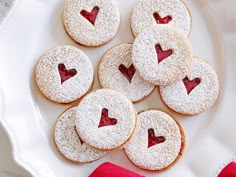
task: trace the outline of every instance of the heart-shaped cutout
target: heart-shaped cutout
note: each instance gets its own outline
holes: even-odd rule
[[[133,64],[128,68],[122,64],[119,66],[119,71],[127,78],[130,83],[131,83],[133,77],[136,71],[136,69],[135,69]]]
[[[104,108],[103,107],[100,121],[98,128],[104,127],[107,126],[116,125],[117,123],[117,119],[113,118],[110,118],[108,115],[108,109]]]
[[[165,137],[161,136],[155,136],[155,134],[154,129],[148,129],[148,148],[149,148],[158,144],[165,142]]]
[[[157,44],[155,47],[157,55],[158,61],[159,64],[161,62],[170,56],[172,55],[173,51],[174,50],[170,49],[164,51],[161,46],[160,44]]]
[[[200,78],[196,78],[192,80],[188,80],[190,79],[186,76],[183,80],[183,82],[187,91],[188,94],[190,94],[192,90],[196,87],[201,83],[201,79]]]
[[[96,19],[99,12],[99,7],[95,6],[92,10],[91,12],[87,12],[86,10],[83,10],[79,13],[85,18],[93,25],[95,24]]]
[[[62,64],[62,63],[58,65],[58,69],[60,76],[61,80],[61,84],[62,84],[67,80],[75,76],[77,73],[76,69],[73,69],[67,70],[64,64]]]
[[[159,24],[168,24],[172,19],[172,17],[168,15],[162,18],[159,14],[160,13],[155,12],[154,14],[153,12],[153,17],[154,17],[158,25]]]

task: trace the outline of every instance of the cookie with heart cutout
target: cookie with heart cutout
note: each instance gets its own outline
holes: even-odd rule
[[[195,115],[203,112],[210,108],[215,102],[218,96],[219,90],[219,84],[217,75],[213,68],[205,61],[197,57],[193,57],[193,62],[191,70],[186,76],[183,80],[174,83],[169,85],[160,87],[160,93],[163,100],[166,105],[173,110],[181,114],[190,115]]]
[[[152,91],[154,89],[154,85],[142,79],[139,74],[134,67],[132,63],[132,44],[126,44],[124,43],[111,48],[104,54],[100,61],[98,69],[98,75],[100,83],[103,88],[108,88],[119,92],[127,96],[132,102],[136,102],[141,100],[148,96]]]
[[[79,49],[72,46],[59,46],[48,51],[43,54],[39,60],[35,69],[35,77],[36,83],[39,89],[44,96],[48,99],[54,102],[61,103],[70,103],[79,99],[83,96],[89,91],[92,86],[94,74],[93,67],[89,59],[84,52]]]
[[[136,5],[133,11],[131,19],[131,27],[134,35],[136,36],[141,32],[147,28],[154,25],[158,28],[160,24],[161,25],[167,25],[172,27],[173,28],[177,28],[185,33],[186,36],[190,35],[192,23],[190,11],[189,10],[185,3],[181,0],[139,0],[139,1]]]
[[[169,115],[165,113],[158,110],[152,109],[154,110],[147,110],[139,113],[138,116],[137,127],[131,140],[125,147],[125,152],[129,159],[137,166],[143,169],[148,170],[159,171],[163,171],[167,169],[176,163],[178,159],[182,156],[185,145],[185,136],[184,131],[180,124]]]
[[[54,139],[57,147],[60,152],[64,157],[73,162],[80,163],[86,163],[94,161],[102,157],[105,153],[104,151],[100,151],[89,146],[80,139],[76,130],[75,123],[75,116],[76,112],[75,107],[72,107],[61,114],[56,123],[54,131]]]
[[[80,135],[81,139],[89,145],[97,149],[108,151],[118,149],[123,147],[129,140],[135,128],[136,124],[136,113],[134,107],[132,103],[128,98],[121,94],[115,91],[108,89],[101,89],[92,92],[85,96],[78,105],[76,109],[76,119],[75,119],[77,131]]]
[[[172,28],[168,26],[161,26],[157,28],[153,26],[140,33],[134,42],[132,52],[132,56],[133,64],[136,69],[144,80],[148,81],[153,84],[158,85],[167,85],[179,80],[182,80],[187,74],[190,71],[192,62],[192,48],[190,42],[186,36],[180,31]]]
[[[112,40],[118,31],[120,23],[120,15],[118,7],[115,0],[105,0],[101,1],[99,0],[89,0],[91,1],[83,0],[66,0],[65,2],[63,14],[63,22],[66,30],[70,37],[80,44],[91,47],[94,47],[102,45]]]

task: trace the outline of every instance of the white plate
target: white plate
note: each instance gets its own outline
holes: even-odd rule
[[[137,0],[117,0],[122,15],[121,26],[119,32],[113,41],[106,45],[98,48],[85,48],[78,45],[71,40],[66,33],[63,27],[61,19],[63,4],[63,0],[20,0],[12,15],[8,20],[0,36],[0,81],[3,105],[1,121],[8,132],[13,143],[15,160],[21,165],[29,171],[36,177],[40,177],[44,176],[49,177],[84,177],[91,173],[95,167],[107,160],[150,177],[160,176],[163,177],[180,177],[213,176],[217,169],[221,164],[223,159],[227,158],[233,153],[233,149],[236,145],[235,143],[228,143],[232,138],[225,138],[220,131],[225,129],[219,129],[227,118],[229,114],[226,104],[230,104],[228,100],[224,97],[224,91],[222,87],[228,79],[226,81],[222,41],[216,31],[216,26],[212,17],[204,3],[204,0],[185,0],[192,12],[193,22],[193,28],[190,38],[193,45],[193,54],[206,59],[217,70],[221,84],[221,92],[216,104],[207,112],[195,117],[185,118],[175,114],[168,110],[161,101],[157,90],[147,99],[136,105],[137,111],[148,108],[159,108],[168,112],[173,115],[182,123],[186,130],[187,140],[187,147],[183,157],[174,167],[162,173],[154,173],[146,172],[135,167],[127,158],[122,150],[120,151],[109,153],[103,158],[93,163],[81,165],[73,164],[64,159],[58,152],[53,141],[53,127],[57,118],[69,106],[63,106],[47,101],[39,92],[35,86],[33,75],[35,63],[43,52],[58,45],[70,44],[80,48],[90,57],[96,70],[99,59],[107,49],[116,44],[123,42],[132,42],[133,38],[130,28],[130,16],[132,8]],[[96,77],[94,89],[100,88]]]

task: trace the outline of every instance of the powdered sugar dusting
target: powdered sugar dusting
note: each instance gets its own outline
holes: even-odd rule
[[[64,8],[63,19],[65,27],[69,35],[76,41],[81,44],[88,46],[98,46],[106,43],[112,39],[116,34],[118,30],[120,23],[120,16],[118,7],[115,0],[88,0],[90,1],[84,0],[66,0]],[[92,24],[79,13],[83,10],[90,12],[95,6],[99,7],[99,11],[94,25]]]
[[[61,46],[50,50],[43,54],[38,63],[36,67],[35,72],[36,82],[41,92],[50,100],[61,103],[69,103],[78,99],[84,95],[90,88],[92,84],[93,80],[93,76],[94,74],[92,65],[90,61],[86,55],[80,50],[74,47],[70,46]],[[67,80],[61,85],[61,80],[60,75],[58,69],[58,65],[63,63],[67,69],[76,69],[77,73],[75,76]]]
[[[179,81],[170,85],[160,87],[160,91],[163,101],[172,109],[177,112],[184,114],[193,115],[198,114],[205,111],[214,104],[217,98],[219,91],[219,84],[218,80],[217,75],[211,66],[203,60],[194,57],[191,72],[187,75],[190,80],[197,78],[201,78],[201,83],[191,91],[192,92],[188,95],[185,87],[182,81]]]
[[[154,88],[154,85],[151,84],[146,81],[143,80],[138,73],[136,71],[130,83],[128,79],[120,72],[119,67],[122,64],[126,66],[128,69],[132,64],[132,44],[121,44],[108,50],[101,60],[99,65],[98,72],[99,80],[103,88],[109,88],[119,92],[127,96],[130,100],[134,102],[138,101],[142,99],[146,96],[149,95]]]
[[[136,165],[141,168],[151,170],[161,170],[168,167],[175,161],[182,151],[181,146],[183,140],[184,142],[184,138],[181,134],[180,128],[176,122],[167,114],[163,112],[156,110],[148,110],[150,111],[141,112],[138,116],[137,128],[131,141],[125,146],[125,151],[130,160]],[[154,131],[156,136],[164,136],[165,140],[164,142],[153,146],[148,149],[148,131],[151,127]]]
[[[66,111],[61,115],[57,121],[55,128],[55,133],[54,135],[56,144],[61,153],[68,159],[75,162],[90,162],[98,159],[103,156],[105,152],[95,149],[82,142],[79,138],[75,128],[75,116],[76,112],[74,107]]]
[[[145,29],[153,25],[158,26],[158,25],[154,17],[153,18],[153,13],[157,12],[162,18],[166,17],[168,15],[172,17],[172,20],[167,24],[170,26],[182,30],[186,35],[187,37],[190,33],[191,29],[191,16],[189,11],[185,4],[180,0],[139,0],[133,11],[133,13],[131,19],[131,24],[132,30],[135,36],[136,36]]]
[[[83,140],[88,144],[96,148],[100,149],[109,150],[117,148],[125,144],[130,137],[135,127],[136,121],[136,113],[134,109],[133,105],[126,97],[119,93],[112,90],[106,89],[101,89],[90,93],[81,101],[76,109],[76,124],[77,130]],[[112,126],[107,126],[98,128],[99,123],[101,118],[102,109],[108,109],[108,116],[117,119],[117,124]]]
[[[133,45],[133,49],[132,53],[133,63],[135,67],[139,72],[141,76],[146,80],[154,84],[159,85],[167,85],[176,81],[184,78],[191,69],[192,59],[192,50],[191,45],[189,41],[185,35],[180,31],[164,25],[163,25],[158,28],[154,26],[142,32],[138,36],[135,40]],[[155,44],[160,44],[163,50],[167,50],[172,49],[174,53],[158,64],[158,60],[157,55],[155,48]]]

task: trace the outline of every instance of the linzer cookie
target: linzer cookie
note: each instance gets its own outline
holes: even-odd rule
[[[104,44],[110,41],[116,34],[119,28],[120,22],[120,16],[118,7],[115,0],[102,0],[104,1],[96,0],[66,0],[64,7],[63,18],[64,26],[68,33],[74,40],[83,45],[88,46],[99,46]]]
[[[203,60],[198,58],[194,57],[191,71],[189,72],[183,80],[174,83],[166,86],[161,86],[160,89],[161,96],[165,104],[172,109],[177,112],[183,114],[189,115],[193,115],[198,114],[205,111],[214,104],[217,98],[219,91],[219,86],[218,79],[216,73],[210,65]]]
[[[167,26],[160,26],[158,29],[154,26],[147,29],[138,35],[134,42],[133,47],[132,53],[133,63],[136,69],[140,74],[143,79],[157,85],[167,85],[179,80],[181,80],[187,75],[191,68],[192,60],[192,50],[191,45],[187,37],[180,31]]]
[[[185,33],[186,37],[190,34],[191,28],[191,16],[189,11],[187,7],[182,0],[139,0],[133,11],[131,19],[131,27],[134,34],[136,36],[141,32],[147,28],[154,25],[155,25],[157,29],[160,25],[168,25],[172,27],[173,28],[177,28]]]
[[[83,98],[76,109],[76,119],[75,119],[77,130],[82,140],[92,147],[102,150],[111,150],[123,147],[128,141],[133,133],[136,123],[136,113],[133,106],[132,102],[128,100],[125,96],[119,93],[112,90],[106,89],[101,89],[92,92]]]
[[[75,162],[85,163],[94,161],[98,159],[104,155],[105,153],[104,151],[100,151],[89,146],[81,140],[76,131],[75,124],[75,116],[76,112],[74,107],[73,107],[63,113],[59,118],[56,123],[54,134],[55,142],[57,147],[63,156],[72,161]]]
[[[125,147],[125,151],[129,159],[137,166],[143,169],[149,170],[160,171],[165,170],[174,164],[182,155],[184,149],[185,143],[185,137],[184,132],[179,123],[176,122],[172,117],[165,113],[157,110],[148,110],[138,114],[138,118],[137,127],[134,134],[132,139]]]
[[[107,51],[101,60],[98,69],[98,74],[100,83],[102,87],[112,89],[121,93],[127,96],[131,101],[136,102],[144,98],[150,94],[154,88],[154,85],[153,85],[148,82],[143,80],[138,73],[134,67],[132,63],[132,44],[123,44],[116,46]]]
[[[45,97],[52,101],[59,103],[69,103],[79,99],[88,92],[92,85],[93,81],[93,76],[94,74],[92,65],[86,54],[80,50],[74,47],[70,46],[61,46],[50,50],[44,53],[41,57],[35,69],[35,75],[36,83],[39,89]]]

